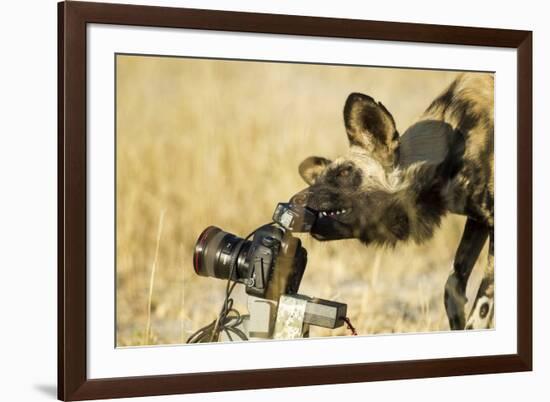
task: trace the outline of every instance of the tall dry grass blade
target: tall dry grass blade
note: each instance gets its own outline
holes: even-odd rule
[[[160,214],[158,227],[157,234],[157,238],[154,258],[151,270],[150,278],[149,283],[148,304],[147,313],[147,321],[145,335],[144,344],[150,344],[151,336],[151,327],[152,305],[152,298],[154,286],[155,277],[157,268],[159,249],[164,218],[165,210],[163,209]]]

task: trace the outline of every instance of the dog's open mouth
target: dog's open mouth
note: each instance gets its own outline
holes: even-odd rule
[[[311,232],[312,236],[318,240],[324,241],[327,240],[335,240],[353,237],[353,232],[351,226],[350,218],[352,211],[352,207],[346,207],[345,208],[331,209],[325,208],[314,211],[317,213],[317,218],[312,228]]]
[[[317,215],[318,219],[327,217],[334,218],[338,218],[343,217],[351,213],[351,208],[343,208],[341,209],[329,209],[325,210],[317,211]]]

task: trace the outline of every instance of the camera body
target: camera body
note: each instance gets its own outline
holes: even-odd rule
[[[197,240],[193,259],[195,271],[198,275],[232,280],[244,284],[247,295],[268,299],[277,300],[281,294],[297,294],[307,262],[307,250],[302,247],[300,239],[293,237],[292,232],[307,232],[313,223],[314,213],[304,208],[285,203],[280,203],[274,212],[273,219],[276,225],[270,224],[258,228],[253,234],[252,240],[243,239],[213,226],[206,228]]]
[[[254,234],[248,250],[241,260],[246,267],[243,271],[243,277],[234,279],[245,284],[245,290],[247,294],[256,297],[276,300],[281,293],[294,294],[298,291],[307,262],[307,250],[302,247],[299,239],[290,236],[278,226],[266,225],[259,228]]]

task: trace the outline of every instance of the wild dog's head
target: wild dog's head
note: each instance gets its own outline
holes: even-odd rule
[[[393,117],[381,103],[364,94],[352,93],[347,99],[344,108],[344,121],[349,143],[349,153],[332,161],[326,158],[313,156],[306,159],[299,166],[300,175],[310,186],[293,197],[291,202],[307,206],[319,214],[311,233],[317,240],[332,240],[350,238],[357,238],[366,243],[379,243],[394,244],[398,241],[408,239],[412,232],[411,224],[418,212],[413,205],[418,197],[431,196],[424,191],[424,182],[430,182],[435,173],[431,166],[418,167],[425,170],[412,185],[408,182],[407,175],[394,168],[398,157],[399,136]],[[431,227],[415,227],[416,237],[431,235]]]

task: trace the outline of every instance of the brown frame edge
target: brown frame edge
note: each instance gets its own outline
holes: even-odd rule
[[[532,370],[532,31],[526,31],[342,19],[127,5],[71,2],[58,3],[58,399],[63,400],[76,400],[158,395],[327,384],[524,371]],[[507,355],[308,367],[99,379],[88,380],[86,373],[86,90],[86,27],[88,23],[167,27],[383,40],[404,41],[516,48],[518,57],[518,312],[517,354]]]

